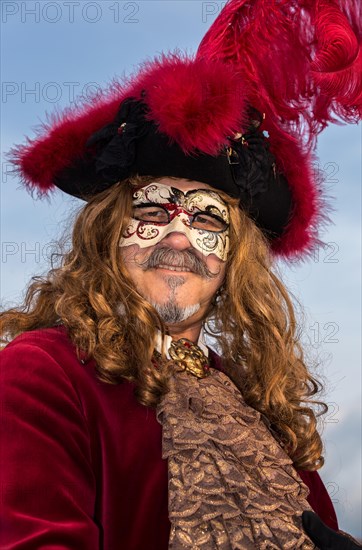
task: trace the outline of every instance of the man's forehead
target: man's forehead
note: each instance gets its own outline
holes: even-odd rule
[[[220,204],[226,206],[225,202],[215,190],[208,188],[197,187],[198,183],[195,181],[195,188],[189,189],[185,191],[181,189],[177,186],[177,182],[173,185],[167,185],[163,183],[153,182],[142,187],[138,187],[133,194],[133,202],[136,204],[147,201],[147,202],[184,204],[185,200],[195,199],[198,202],[214,204]]]

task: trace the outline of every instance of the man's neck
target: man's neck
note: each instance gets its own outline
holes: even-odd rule
[[[186,338],[190,340],[195,344],[199,346],[204,353],[206,357],[210,354],[209,353],[204,337],[204,333],[200,325],[197,335],[198,334],[197,338],[192,337],[197,333],[195,332],[192,334],[185,330],[181,332],[176,333],[172,333],[168,332],[163,340],[160,331],[157,331],[155,345],[157,352],[164,353],[169,357],[168,352],[171,345],[172,341],[176,341],[182,338]]]
[[[171,336],[173,340],[178,340],[182,338],[186,338],[195,343],[198,341],[200,334],[202,326],[201,321],[187,327],[185,327],[174,325],[168,327],[168,332],[170,336]]]

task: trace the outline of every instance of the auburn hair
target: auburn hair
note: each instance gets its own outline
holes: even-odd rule
[[[152,360],[157,326],[164,334],[165,328],[157,312],[137,291],[122,262],[119,242],[132,213],[132,191],[134,186],[150,183],[155,178],[137,176],[118,183],[90,199],[76,216],[69,249],[59,253],[59,267],[54,267],[44,276],[34,276],[27,289],[23,304],[5,311],[0,316],[1,343],[5,344],[22,332],[54,326],[60,322],[68,329],[70,338],[76,347],[94,358],[98,375],[104,382],[114,384],[127,380],[135,383],[137,400],[145,406],[155,407],[167,390],[168,372],[166,359],[156,369]],[[316,470],[323,465],[322,442],[317,429],[317,417],[327,411],[327,405],[313,397],[323,388],[312,375],[305,362],[293,303],[285,287],[275,272],[273,259],[267,239],[251,218],[239,206],[237,200],[217,191],[230,208],[230,249],[224,282],[211,307],[204,328],[216,341],[224,362],[226,371],[242,392],[246,402],[266,418],[272,431],[299,469]]]

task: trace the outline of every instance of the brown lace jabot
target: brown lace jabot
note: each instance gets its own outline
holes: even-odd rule
[[[260,414],[245,403],[239,390],[225,374],[211,368],[208,377],[199,379],[186,371],[173,373],[170,382],[170,390],[163,398],[157,409],[157,417],[163,428],[163,458],[168,458],[169,482],[169,517],[172,524],[168,550],[179,550],[187,548],[195,550],[277,549],[290,550],[302,549],[311,550],[316,548],[304,532],[301,521],[302,511],[311,509],[306,499],[308,490],[299,477],[290,459],[273,437],[262,420]]]

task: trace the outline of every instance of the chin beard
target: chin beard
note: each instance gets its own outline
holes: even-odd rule
[[[179,323],[189,318],[197,312],[201,308],[200,304],[196,304],[188,306],[183,307],[179,305],[173,301],[169,301],[164,304],[150,302],[166,325]]]

